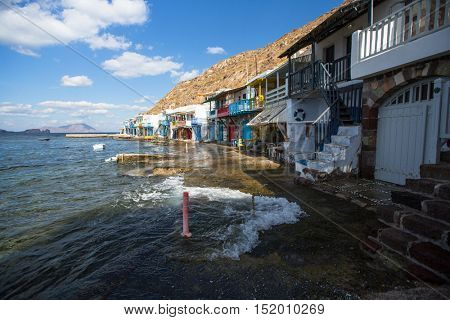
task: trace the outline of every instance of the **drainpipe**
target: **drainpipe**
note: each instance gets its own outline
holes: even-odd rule
[[[369,26],[373,25],[373,10],[374,12],[373,8],[374,8],[373,4],[374,0],[370,0],[369,2],[368,15],[368,20]]]

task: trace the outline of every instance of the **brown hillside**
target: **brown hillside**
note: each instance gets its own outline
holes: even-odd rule
[[[217,63],[195,78],[179,83],[151,108],[147,113],[156,114],[166,109],[170,109],[186,105],[201,103],[204,101],[204,95],[208,93],[212,93],[222,88],[236,88],[245,85],[247,80],[260,73],[275,67],[286,61],[277,57],[302,37],[308,33],[344,4],[350,1],[346,0],[342,5],[321,16],[315,20],[286,34],[274,42],[262,48],[243,52]]]

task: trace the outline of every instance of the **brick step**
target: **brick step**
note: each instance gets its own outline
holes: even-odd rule
[[[378,220],[382,223],[388,226],[394,225],[398,227],[400,226],[400,219],[402,215],[410,213],[410,212],[405,211],[399,206],[393,205],[389,205],[387,206],[380,206],[377,208],[377,212]]]
[[[405,231],[414,235],[418,237],[426,238],[433,241],[440,242],[443,244],[447,241],[447,236],[450,230],[450,226],[442,222],[435,220],[429,218],[418,214],[406,214],[401,217],[400,227]]]
[[[420,241],[415,237],[403,231],[393,228],[386,228],[379,231],[376,239],[369,237],[369,239],[379,244],[384,248],[400,255],[417,265],[422,274],[426,271],[431,272],[440,278],[446,281],[450,281],[450,251],[442,248],[430,242],[424,241]],[[434,278],[429,275],[426,276],[429,278]]]
[[[441,199],[446,200],[450,200],[450,183],[445,183],[437,186],[434,191],[434,196]]]
[[[406,191],[391,191],[391,194],[392,202],[396,204],[400,204],[412,208],[419,210],[421,210],[421,205],[422,201],[434,199],[430,196],[405,190]]]
[[[444,249],[429,242],[420,242],[412,244],[408,251],[409,257],[413,259],[444,276],[449,280],[450,278],[450,251]]]
[[[407,252],[409,243],[417,240],[417,238],[407,233],[402,231],[395,228],[385,228],[387,229],[382,229],[378,231],[377,241],[381,244],[391,249],[404,256],[407,256]]]
[[[442,162],[444,163],[430,165],[430,164],[425,165],[421,165],[420,170],[420,174],[421,178],[430,178],[440,180],[445,180],[450,181],[450,163],[448,163]]]
[[[422,202],[422,212],[424,215],[450,223],[450,201],[438,200],[427,200]]]
[[[446,151],[444,152],[445,151],[441,152],[440,157],[440,161],[443,162],[450,163],[450,151]]]
[[[416,192],[420,193],[433,194],[436,185],[444,183],[444,181],[432,179],[406,179],[406,183],[405,187],[410,190]]]

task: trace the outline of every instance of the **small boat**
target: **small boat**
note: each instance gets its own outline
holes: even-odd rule
[[[113,156],[115,157],[112,157],[105,159],[105,162],[117,162],[117,156]]]
[[[104,150],[105,148],[105,144],[94,144],[93,146],[93,150],[96,151]]]
[[[38,138],[39,141],[48,141],[51,139],[49,138]]]

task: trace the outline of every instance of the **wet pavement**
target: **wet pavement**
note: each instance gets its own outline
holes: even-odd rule
[[[148,287],[161,293],[160,298],[195,299],[317,299],[401,298],[443,298],[432,287],[418,282],[403,270],[405,265],[390,262],[390,257],[382,258],[368,254],[362,247],[366,238],[380,227],[374,212],[348,200],[310,188],[295,184],[292,172],[262,157],[251,157],[238,152],[231,148],[213,145],[185,144],[186,154],[197,154],[188,161],[181,159],[154,165],[168,172],[177,172],[183,168],[185,185],[208,188],[224,187],[258,196],[262,195],[283,197],[300,205],[307,215],[295,224],[281,224],[259,232],[259,244],[249,252],[240,255],[239,259],[222,258],[211,260],[174,256],[166,257],[165,266],[170,273],[178,275],[177,286],[170,285],[171,281],[163,282],[159,277],[144,279],[139,278],[139,268],[147,268],[145,263],[139,267],[105,297],[110,298],[124,298],[131,292],[142,292],[141,298],[148,298]],[[348,184],[333,187],[352,198],[356,195],[363,200],[371,203],[368,207],[389,201],[388,192],[383,185],[366,181],[355,180]],[[186,246],[192,246],[192,240],[186,240]],[[421,296],[416,295],[417,288],[421,288]],[[331,191],[334,183],[328,183]]]

